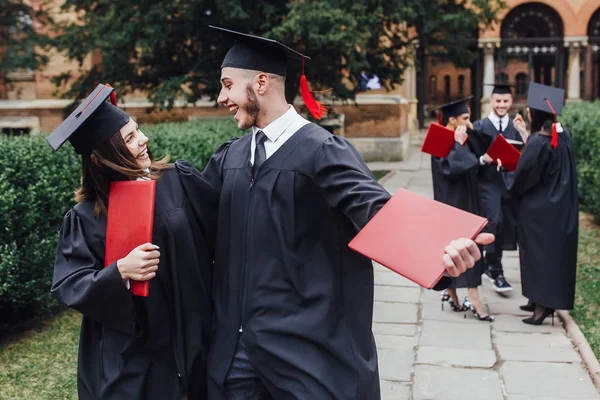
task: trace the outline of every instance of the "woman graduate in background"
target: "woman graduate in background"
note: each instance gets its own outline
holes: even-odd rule
[[[445,126],[454,132],[455,144],[446,158],[431,157],[434,199],[460,209],[477,215],[481,215],[477,174],[479,163],[478,156],[465,144],[468,139],[467,127],[472,126],[470,120],[470,113],[464,102],[473,96],[440,106]],[[478,287],[482,284],[481,275],[483,271],[483,260],[479,260],[474,267],[453,280],[451,285],[442,295],[442,308],[444,302],[448,301],[453,311],[459,312],[471,310],[477,320],[492,322],[495,318],[485,313],[479,297]],[[456,288],[468,288],[468,295],[461,305],[458,299]]]
[[[571,134],[554,123],[555,115],[561,112],[564,99],[564,90],[538,84],[530,83],[527,102],[532,134],[529,136],[522,120],[515,124],[526,143],[515,172],[509,172],[500,166],[502,160],[498,160],[498,168],[502,173],[509,191],[518,199],[518,231],[523,295],[529,299],[529,304],[520,307],[527,311],[533,311],[533,316],[522,321],[528,324],[539,325],[557,309],[572,309],[574,304],[578,235],[578,202],[577,179]]]
[[[126,113],[106,101],[113,91],[109,86],[99,85],[94,91],[47,139],[55,151],[68,139],[82,158],[81,186],[76,192],[77,204],[65,214],[59,239],[53,277],[52,293],[59,301],[83,314],[78,357],[78,390],[80,399],[181,399],[185,394],[194,399],[206,399],[206,363],[212,315],[210,299],[212,272],[213,246],[217,194],[192,166],[179,160],[173,167],[166,158],[155,162],[148,148],[148,139]],[[107,209],[110,181],[137,179],[157,179],[155,200],[152,244],[147,243],[135,248],[125,257],[104,268]],[[149,282],[149,297],[134,297],[128,289],[130,279]],[[183,185],[182,180],[194,176],[195,185]],[[130,213],[136,213],[136,204],[131,204]]]

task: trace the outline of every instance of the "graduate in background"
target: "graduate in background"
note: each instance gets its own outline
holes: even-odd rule
[[[507,194],[507,190],[502,177],[489,155],[485,154],[479,157],[480,168],[478,174],[480,194],[481,210],[489,222],[486,229],[495,235],[496,239],[493,243],[485,247],[485,256],[484,260],[485,268],[483,276],[493,283],[494,288],[498,293],[512,291],[512,286],[505,280],[502,262],[503,250],[516,250],[516,236],[510,233],[515,227],[516,215],[509,215],[514,200]],[[522,141],[520,136],[509,116],[509,112],[513,102],[513,98],[510,84],[495,83],[491,98],[492,112],[485,118],[473,123],[474,129],[492,135],[492,142],[500,133],[509,140]]]
[[[202,180],[198,171],[186,162],[178,161],[175,166],[168,164],[168,157],[154,161],[148,145],[148,140],[128,114],[106,101],[113,91],[109,86],[99,85],[96,89],[47,139],[56,151],[67,139],[82,157],[81,187],[76,192],[76,205],[65,214],[58,242],[51,292],[59,301],[83,314],[79,345],[77,384],[79,399],[90,400],[102,399],[145,400],[181,399],[185,392],[192,399],[206,399],[206,366],[212,317],[211,296],[212,268],[217,193],[210,184]],[[106,229],[110,181],[148,179],[157,180],[155,198],[152,242],[135,247],[127,256],[104,268]],[[128,289],[130,279],[149,282],[149,297],[133,296]],[[186,187],[181,183],[184,179],[194,181]],[[130,213],[136,213],[136,204],[131,204]]]
[[[304,56],[275,41],[217,28],[220,32],[237,40],[225,57],[221,69],[221,90],[217,102],[230,109],[240,130],[250,129],[252,133],[220,146],[209,162],[203,174],[221,190],[220,200],[214,286],[215,326],[209,361],[209,396],[210,400],[233,399],[311,399],[378,400],[380,396],[377,351],[372,331],[374,279],[372,261],[348,248],[348,243],[390,198],[390,194],[377,182],[356,150],[345,138],[334,135],[301,117],[285,99],[285,79],[288,66],[301,66]],[[448,246],[442,260],[449,275],[456,276],[472,266],[480,257],[478,246],[470,239],[459,239]],[[303,75],[300,87],[305,103],[313,116],[318,117],[320,106],[311,98]],[[480,235],[479,240],[492,240],[491,235]]]
[[[434,199],[444,203],[474,214],[481,215],[477,177],[477,171],[479,164],[478,158],[466,143],[468,139],[467,128],[471,125],[470,114],[465,102],[473,96],[441,106],[442,124],[454,131],[455,143],[449,155],[445,158],[431,157]],[[453,311],[459,312],[471,309],[474,315],[478,320],[491,322],[495,319],[485,313],[479,297],[478,288],[481,284],[481,277],[483,266],[481,259],[474,267],[455,279],[447,290],[447,295],[442,294],[442,308],[444,301],[448,301]],[[463,303],[459,301],[456,290],[458,288],[468,288],[468,294]]]
[[[529,303],[521,309],[534,311],[533,316],[522,321],[528,324],[539,325],[557,309],[572,309],[574,304],[578,235],[578,202],[577,179],[571,134],[554,122],[556,114],[561,114],[564,100],[564,90],[537,84],[530,83],[527,102],[531,133],[529,137],[522,121],[518,121],[518,127],[526,142],[515,172],[509,172],[501,167],[501,159],[498,168],[501,172],[509,190],[518,199],[519,226],[519,244],[523,295],[529,299]]]

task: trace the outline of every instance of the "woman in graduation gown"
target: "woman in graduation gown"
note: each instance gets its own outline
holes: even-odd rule
[[[523,125],[519,127],[526,141],[516,171],[510,172],[499,166],[509,190],[518,200],[520,256],[523,295],[529,299],[529,304],[520,308],[534,312],[532,317],[523,320],[524,323],[539,325],[557,309],[572,309],[574,304],[578,235],[578,204],[577,179],[571,134],[557,126],[553,134],[553,115],[544,98],[548,98],[556,112],[561,113],[564,90],[531,84],[528,99],[528,110],[532,134],[528,137]]]
[[[167,159],[154,161],[147,145],[148,140],[126,113],[105,101],[112,91],[110,87],[99,85],[86,101],[47,138],[56,150],[67,138],[82,157],[82,173],[81,186],[76,193],[77,204],[66,213],[60,233],[53,276],[52,293],[59,301],[83,314],[78,357],[78,390],[80,399],[181,399],[186,393],[189,399],[206,399],[206,363],[212,315],[210,304],[216,199],[214,190],[189,163],[178,161],[175,165],[167,164]],[[109,188],[111,180],[156,179],[156,187],[152,241],[134,249],[125,257],[104,268],[106,225]],[[149,297],[133,296],[128,289],[130,279],[149,282]],[[194,174],[194,185],[182,185],[182,177],[188,178]],[[136,213],[136,205],[132,203],[129,212]]]
[[[444,203],[474,214],[481,215],[477,174],[479,163],[478,157],[466,143],[468,139],[467,127],[471,125],[469,111],[464,102],[469,98],[443,105],[441,110],[446,127],[455,131],[455,144],[446,158],[431,157],[434,199]],[[471,309],[476,319],[483,321],[493,321],[493,317],[485,313],[479,298],[478,288],[481,284],[481,275],[483,271],[483,263],[480,259],[473,268],[467,271],[457,278],[454,278],[452,283],[442,295],[442,308],[444,302],[448,300],[453,311],[459,312]],[[468,295],[464,302],[459,301],[456,290],[458,288],[468,288]]]

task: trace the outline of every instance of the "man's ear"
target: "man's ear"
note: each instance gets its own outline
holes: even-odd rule
[[[257,89],[258,94],[263,95],[265,94],[270,84],[270,80],[269,76],[265,73],[261,73],[256,76],[258,88]]]

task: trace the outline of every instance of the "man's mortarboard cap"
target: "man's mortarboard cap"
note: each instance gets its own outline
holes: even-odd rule
[[[484,84],[487,86],[493,86],[492,94],[512,94],[512,85],[505,83],[494,83],[490,84]]]
[[[111,96],[111,102],[117,103],[111,86],[99,84],[93,92],[49,135],[45,138],[53,149],[57,150],[63,145],[65,141],[69,140],[77,153],[89,155],[104,142],[128,123],[130,118],[128,114],[106,101]]]
[[[529,86],[527,101],[527,105],[529,108],[552,114],[553,118],[551,145],[555,150],[558,143],[558,136],[556,122],[556,116],[561,114],[563,110],[565,90],[531,82]]]
[[[556,88],[532,82],[529,85],[527,101],[527,107],[552,114],[560,115],[562,112],[564,101],[565,90],[560,88]],[[548,101],[552,105],[548,106]]]
[[[294,61],[301,62],[302,69],[302,73],[300,81],[300,89],[304,103],[309,111],[315,119],[321,119],[327,112],[325,108],[313,98],[309,90],[304,71],[304,64],[305,60],[311,60],[310,57],[306,56],[275,40],[239,32],[215,26],[209,25],[210,28],[217,30],[226,35],[235,39],[238,42],[232,46],[226,55],[222,63],[221,68],[228,67],[259,71],[276,74],[283,77],[287,76],[287,69]]]
[[[438,110],[440,110],[444,118],[455,117],[459,116],[466,113],[469,113],[469,110],[465,103],[467,101],[474,97],[469,95],[468,97],[458,100],[456,100],[446,104],[432,108],[430,111]],[[440,120],[439,115],[439,111],[438,112],[438,120]]]

